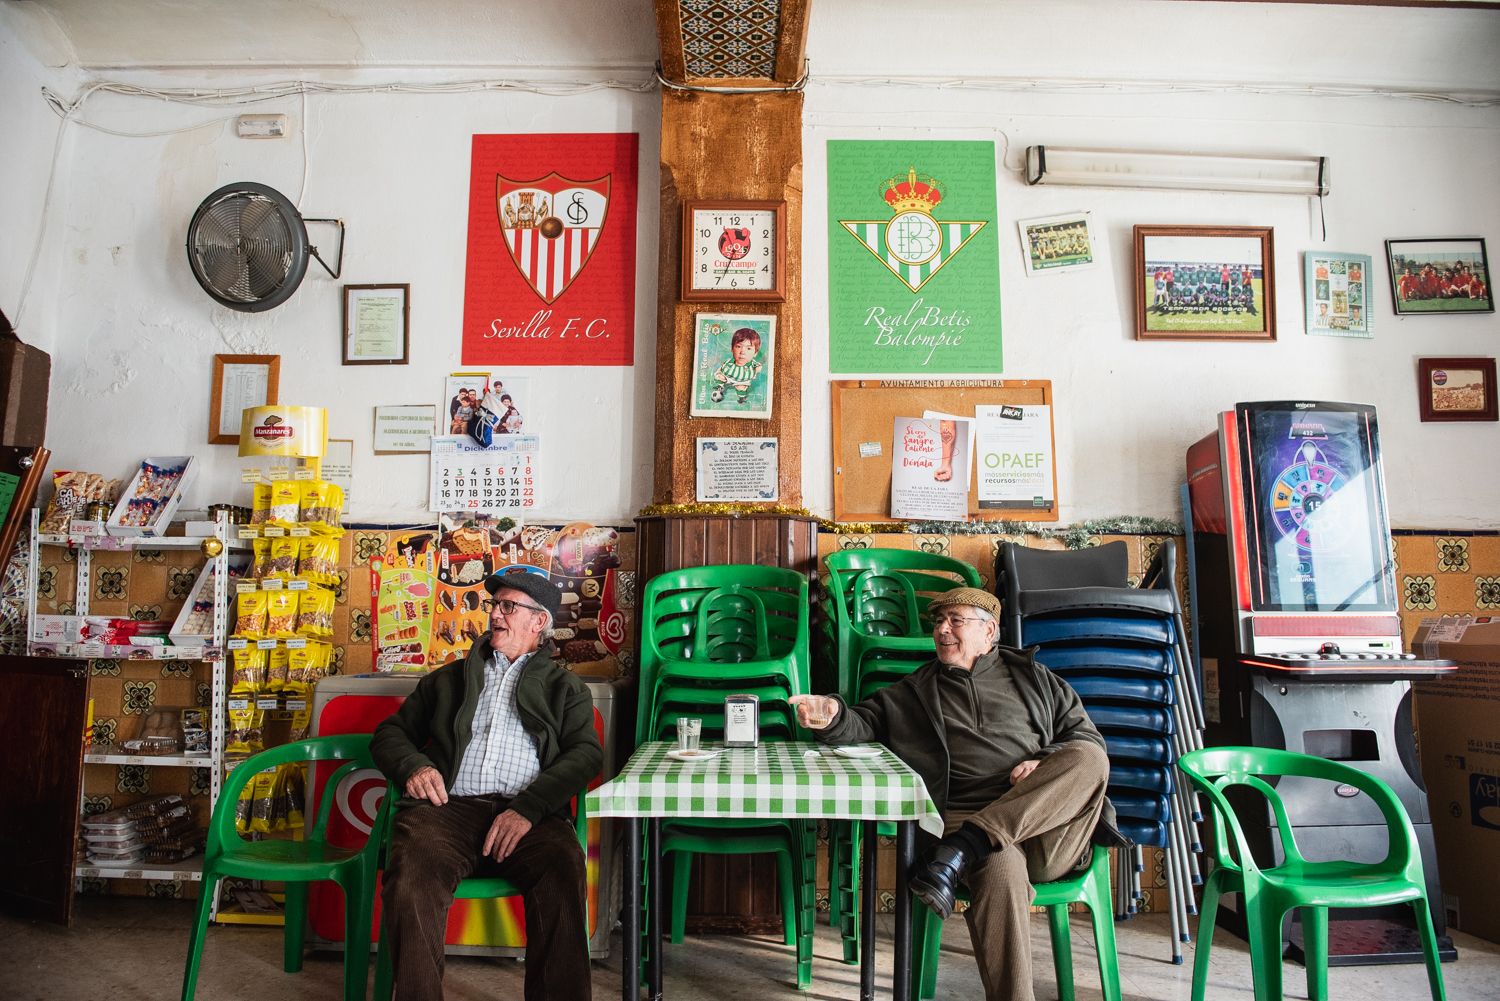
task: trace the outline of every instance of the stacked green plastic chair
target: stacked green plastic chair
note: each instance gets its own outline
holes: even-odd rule
[[[1177,761],[1178,768],[1209,801],[1213,814],[1215,868],[1205,882],[1194,968],[1192,999],[1202,1001],[1206,986],[1210,949],[1220,896],[1239,892],[1244,900],[1255,1001],[1279,1001],[1284,997],[1282,978],[1282,924],[1288,912],[1299,908],[1302,920],[1308,996],[1315,1001],[1327,1001],[1328,909],[1411,904],[1423,950],[1432,999],[1443,1001],[1445,994],[1436,934],[1429,907],[1420,852],[1413,826],[1397,795],[1380,779],[1351,765],[1294,752],[1255,747],[1219,747],[1190,751]],[[1378,808],[1388,828],[1387,856],[1374,863],[1343,860],[1307,861],[1298,850],[1290,821],[1276,787],[1310,782],[1356,789]],[[1280,861],[1265,867],[1253,857],[1234,807],[1225,794],[1234,789],[1236,795],[1257,795],[1264,802],[1254,811],[1264,818],[1266,808],[1278,827]]]
[[[855,703],[909,674],[935,655],[928,607],[934,597],[958,587],[981,587],[981,577],[973,566],[951,557],[911,550],[879,549],[850,549],[826,556],[829,618],[835,648],[837,692],[849,703]],[[845,962],[857,962],[859,954],[859,923],[857,919],[862,829],[860,824],[830,823],[829,831],[830,924],[841,925]],[[894,836],[892,825],[881,825],[882,836]]]
[[[787,569],[744,565],[688,568],[660,575],[647,584],[640,606],[642,625],[637,742],[675,738],[678,716],[702,718],[704,740],[722,739],[725,695],[754,693],[759,699],[761,740],[793,739],[798,733],[789,697],[809,692],[809,588],[806,576]],[[682,942],[691,862],[693,854],[775,854],[787,943],[796,945],[798,987],[810,985],[815,875],[815,831],[806,820],[715,820],[711,823],[672,821],[663,825],[661,853],[671,861],[674,873],[670,940]]]
[[[336,788],[350,772],[375,768],[369,753],[370,734],[356,734],[312,738],[276,747],[246,759],[229,772],[209,824],[196,920],[191,934],[183,982],[182,1001],[193,999],[216,884],[225,876],[287,883],[284,937],[284,969],[291,974],[301,970],[307,911],[308,883],[327,879],[340,885],[345,902],[344,998],[348,1001],[364,1001],[370,957],[369,943],[378,856],[386,835],[389,812],[397,794],[388,782],[370,834],[363,845],[343,846],[327,843],[326,832]],[[246,841],[237,833],[235,815],[241,791],[260,772],[286,763],[343,761],[326,781],[315,818],[301,841],[270,840]]]

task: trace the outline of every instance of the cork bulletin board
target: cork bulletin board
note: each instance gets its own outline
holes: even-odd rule
[[[979,405],[1052,405],[1051,380],[886,380],[836,380],[831,383],[831,398],[835,521],[890,522],[891,436],[895,417],[920,415],[926,410],[971,417]],[[1049,508],[1014,508],[979,510],[977,478],[971,475],[968,518],[974,520],[1058,521],[1058,497]],[[1052,479],[1056,481],[1056,454],[1054,433]]]

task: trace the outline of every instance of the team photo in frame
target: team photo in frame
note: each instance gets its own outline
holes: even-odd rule
[[[1091,214],[1086,211],[1052,216],[1018,220],[1017,225],[1021,243],[1023,259],[1028,275],[1060,273],[1082,270],[1092,267],[1098,260],[1098,246],[1093,233]]]
[[[1428,314],[1448,315],[1462,313],[1495,311],[1491,277],[1488,266],[1485,242],[1481,237],[1464,238],[1400,239],[1385,241],[1394,306],[1397,315]]]
[[[1138,225],[1133,229],[1137,339],[1276,340],[1273,229],[1264,227],[1164,226]]]

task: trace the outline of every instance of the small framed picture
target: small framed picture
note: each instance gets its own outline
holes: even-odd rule
[[[1133,227],[1137,339],[1276,340],[1273,230],[1269,227],[1158,226],[1140,225]]]
[[[1368,307],[1368,279],[1372,272],[1372,260],[1370,256],[1323,251],[1307,251],[1304,256],[1306,317],[1307,334],[1363,338],[1372,338],[1372,320]]]
[[[727,417],[769,419],[771,415],[775,344],[775,315],[696,314],[695,319],[695,338],[690,416],[699,417]]]
[[[691,302],[785,301],[786,202],[782,201],[716,201],[690,200],[683,203],[681,300]]]
[[[1090,213],[1080,212],[1068,214],[1022,220],[1018,222],[1024,264],[1029,275],[1077,271],[1093,266],[1097,259],[1096,244],[1092,230]]]
[[[280,355],[229,355],[215,354],[213,363],[208,438],[210,444],[239,444],[242,414],[245,409],[277,404],[278,398]]]
[[[405,365],[409,360],[410,284],[361,285],[344,285],[343,332],[343,365]]]
[[[1424,422],[1497,421],[1496,360],[1490,357],[1424,357],[1418,359],[1420,419]]]
[[[1485,242],[1481,237],[1466,238],[1406,239],[1385,241],[1394,304],[1396,315],[1495,312],[1492,283],[1488,268]]]

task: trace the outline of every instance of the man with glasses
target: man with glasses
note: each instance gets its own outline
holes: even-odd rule
[[[921,855],[911,875],[911,890],[944,920],[953,912],[960,883],[968,888],[972,903],[965,914],[988,1001],[1029,1001],[1033,996],[1028,918],[1034,883],[1052,881],[1089,865],[1093,839],[1112,846],[1128,843],[1114,827],[1114,811],[1105,797],[1109,768],[1102,737],[1089,720],[1075,691],[1026,652],[998,645],[1000,602],[984,590],[964,587],[945,592],[930,602],[936,657],[905,678],[851,707],[835,696],[794,696],[800,722],[827,744],[881,741],[919,773],[945,821],[946,836]]]
[[[370,749],[380,770],[405,791],[394,821],[383,892],[385,934],[393,951],[396,999],[441,999],[446,915],[458,883],[464,878],[492,876],[509,879],[523,893],[526,929],[525,998],[529,1001],[568,1001],[591,998],[585,907],[585,863],[570,816],[570,802],[602,768],[602,749],[594,727],[593,701],[586,685],[540,647],[551,637],[554,618],[561,604],[559,591],[547,578],[525,571],[488,577],[490,631],[476,642],[467,657],[425,675],[397,712],[377,726]]]

